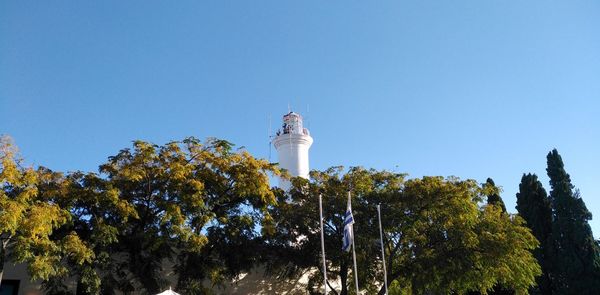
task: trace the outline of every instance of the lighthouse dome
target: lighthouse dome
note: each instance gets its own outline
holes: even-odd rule
[[[309,135],[309,130],[303,127],[303,119],[301,115],[294,112],[290,112],[283,116],[283,125],[280,134],[298,134]]]

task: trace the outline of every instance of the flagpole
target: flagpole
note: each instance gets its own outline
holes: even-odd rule
[[[352,227],[352,237],[353,235],[352,241],[353,259],[354,269],[355,285],[356,289],[356,293],[357,295],[361,293],[359,293],[358,276],[357,269],[356,257],[355,248],[355,244],[354,239],[355,241],[355,236],[353,230],[353,225]],[[349,190],[348,193],[348,205],[349,203],[351,208],[351,194]]]
[[[323,267],[324,285],[324,289],[325,293],[323,294],[327,295],[328,291],[327,286],[327,279],[326,262],[325,251],[324,240],[323,223],[322,202],[322,197],[323,196],[319,195],[319,206],[320,220],[321,240],[322,260]]]
[[[388,295],[387,274],[385,260],[384,243],[383,238],[382,225],[381,221],[380,204],[378,204],[377,207],[379,225],[380,239],[383,267],[384,277],[385,295]]]

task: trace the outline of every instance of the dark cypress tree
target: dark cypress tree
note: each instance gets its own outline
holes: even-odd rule
[[[487,178],[486,182],[484,185],[488,191],[487,196],[487,203],[492,205],[499,206],[502,210],[502,211],[506,213],[506,208],[504,203],[502,199],[499,194],[499,188],[495,186],[494,182],[491,178]]]
[[[553,209],[553,221],[552,234],[556,248],[555,259],[555,272],[554,286],[558,294],[598,294],[600,290],[600,256],[588,222],[593,217],[587,209],[578,192],[574,192],[569,175],[565,171],[562,159],[555,148],[547,156],[547,172],[550,179],[551,190],[550,197]]]
[[[486,183],[482,185],[486,191],[487,200],[487,204],[499,207],[502,211],[502,212],[506,213],[506,208],[504,203],[500,195],[500,189],[496,185],[492,178],[487,178]],[[488,294],[493,295],[510,295],[515,294],[515,291],[505,287],[498,283]]]
[[[552,237],[551,233],[552,227],[552,212],[551,203],[545,190],[535,174],[523,174],[519,187],[519,191],[516,195],[517,199],[517,204],[516,208],[520,216],[524,219],[534,235],[540,243],[540,247],[534,251],[534,255],[538,261],[542,269],[543,274],[537,278],[537,286],[530,291],[534,294],[552,294],[552,263],[551,259],[552,255]]]

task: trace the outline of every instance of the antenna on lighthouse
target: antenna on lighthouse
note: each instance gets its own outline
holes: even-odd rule
[[[292,128],[294,127],[290,126],[290,130],[288,134],[289,136],[289,143],[290,153],[294,152],[293,151],[292,138]],[[291,110],[288,104],[288,114],[291,114]]]
[[[307,104],[306,108],[307,110],[307,114],[304,121],[306,122],[307,126],[308,129],[312,129],[311,128],[310,122],[311,124],[310,109],[309,104]]]
[[[272,132],[271,120],[272,121],[271,115],[269,115],[269,119],[268,136],[268,142],[269,146],[268,153],[268,157],[269,163],[271,162],[271,158],[272,144],[272,137],[273,139]]]

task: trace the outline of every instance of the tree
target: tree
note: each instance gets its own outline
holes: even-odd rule
[[[487,203],[490,205],[499,206],[497,207],[501,208],[502,212],[506,213],[506,208],[504,203],[501,197],[500,196],[500,189],[496,186],[492,178],[487,178],[486,182],[483,187],[485,191],[485,193],[487,197]]]
[[[382,204],[383,226],[389,285],[401,285],[400,289],[407,290],[415,294],[440,293],[464,293],[468,291],[486,292],[498,284],[509,287],[520,292],[526,292],[540,272],[539,266],[529,251],[537,246],[537,241],[524,225],[521,218],[504,213],[498,206],[478,206],[485,190],[472,180],[462,181],[456,178],[428,177],[404,181],[404,175],[352,167],[345,175],[342,168],[336,167],[322,172],[312,171],[310,181],[296,179],[290,194],[281,194],[272,214],[276,224],[276,233],[268,243],[274,247],[269,253],[276,255],[276,261],[284,265],[284,273],[292,273],[301,269],[320,269],[320,246],[317,197],[321,192],[324,200],[325,242],[327,256],[328,278],[341,281],[341,289],[332,291],[333,294],[349,295],[353,282],[351,272],[351,256],[341,250],[343,227],[342,217],[345,210],[347,190],[352,190],[357,258],[359,262],[359,284],[370,293],[385,293],[380,283],[383,277],[379,254],[379,239],[376,204]],[[313,271],[308,290],[313,294],[319,294],[322,274]]]
[[[550,179],[551,190],[550,197],[553,209],[553,219],[552,234],[556,250],[555,257],[555,265],[556,269],[554,282],[556,291],[561,294],[590,294],[597,291],[600,287],[600,256],[588,222],[593,217],[587,209],[578,191],[573,191],[574,187],[571,183],[570,175],[565,171],[562,159],[555,148],[547,156],[547,172]]]
[[[113,288],[126,292],[138,292],[155,293],[167,285],[162,269],[167,261],[173,261],[178,278],[178,288],[185,291],[205,279],[217,284],[251,266],[256,255],[251,246],[260,234],[257,230],[259,224],[264,223],[264,229],[268,228],[269,217],[265,207],[274,202],[274,196],[269,186],[268,173],[278,173],[277,169],[265,161],[256,159],[245,151],[233,152],[231,143],[222,140],[210,139],[204,144],[193,138],[188,138],[180,142],[173,142],[160,146],[140,141],[134,142],[133,149],[123,149],[100,167],[101,178],[91,175],[74,177],[75,192],[70,195],[76,196],[80,194],[86,197],[72,205],[71,210],[77,214],[82,221],[80,229],[88,234],[97,251],[109,251],[101,257],[106,261],[90,265],[90,269],[102,274],[102,284],[111,284]],[[110,211],[98,207],[98,199],[109,204]],[[109,245],[100,244],[101,240],[110,241]]]
[[[510,216],[496,206],[478,207],[484,190],[471,180],[462,181],[455,178],[425,177],[405,182],[401,197],[401,211],[397,211],[397,215],[404,216],[404,220],[395,221],[386,231],[390,237],[387,243],[390,279],[403,278],[410,283],[410,287],[415,294],[439,293],[463,293],[469,291],[487,292],[499,284],[523,294],[534,282],[534,277],[540,273],[539,266],[529,251],[537,246],[537,242],[518,216]],[[395,215],[392,211],[385,216]]]
[[[0,245],[0,281],[2,277],[4,262],[8,260],[14,263],[26,263],[32,279],[47,279],[65,274],[67,270],[63,263],[66,258],[77,264],[82,264],[92,259],[93,254],[74,232],[67,233],[60,239],[53,239],[54,231],[71,220],[68,212],[48,199],[48,195],[39,191],[39,186],[48,181],[60,181],[61,175],[42,168],[37,170],[22,167],[22,161],[16,157],[17,150],[8,137],[3,137],[0,141]]]
[[[521,217],[525,220],[527,225],[540,243],[540,247],[532,251],[542,269],[542,275],[537,278],[537,286],[531,289],[534,293],[541,294],[553,294],[552,281],[552,253],[553,249],[552,230],[552,210],[550,201],[545,190],[535,174],[523,174],[519,187],[519,191],[516,195],[517,199],[517,209]]]

